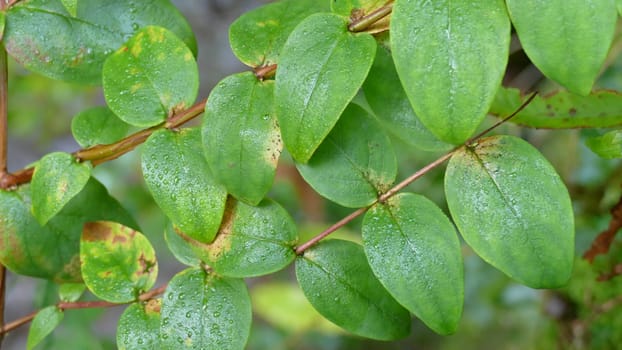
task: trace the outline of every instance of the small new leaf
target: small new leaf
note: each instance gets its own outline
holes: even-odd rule
[[[31,350],[35,347],[59,325],[64,316],[64,312],[54,305],[52,305],[40,310],[32,321],[28,335],[27,342],[27,350]]]

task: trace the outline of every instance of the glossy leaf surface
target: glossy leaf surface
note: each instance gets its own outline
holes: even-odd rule
[[[129,125],[121,120],[107,107],[93,107],[78,114],[72,119],[71,128],[72,133],[75,139],[81,147],[85,148],[99,144],[108,144],[116,142],[126,135],[130,127]]]
[[[38,312],[32,321],[28,335],[26,348],[30,350],[34,348],[48,335],[58,326],[63,319],[64,315],[64,312],[54,305],[42,309]]]
[[[256,206],[251,206],[230,198],[216,239],[210,244],[202,244],[188,240],[197,254],[218,274],[230,277],[247,277],[263,275],[281,270],[295,259],[294,246],[297,241],[297,229],[294,222],[286,211],[274,201],[266,199]]]
[[[548,77],[556,81],[571,91],[583,95],[588,95],[606,57],[614,35],[617,18],[615,0],[586,1],[580,0],[552,0],[548,1],[530,0],[506,0],[507,8],[524,50],[534,64]],[[572,23],[567,22],[571,17]]]
[[[325,12],[329,9],[326,1],[308,0],[283,0],[276,2],[270,3],[245,13],[233,22],[229,28],[229,39],[233,53],[245,64],[251,67],[267,66],[278,63],[280,52],[289,35],[299,23],[307,17],[317,12]]]
[[[136,224],[129,214],[114,198],[110,197],[103,185],[91,178],[82,191],[75,197],[53,218],[43,227],[39,225],[30,212],[29,206],[30,198],[30,191],[29,187],[22,187],[18,192],[10,192],[0,191],[0,210],[3,214],[0,218],[0,261],[12,271],[18,274],[49,279],[59,282],[78,282],[82,281],[79,256],[80,240],[84,223],[99,220],[109,220],[123,223],[128,226],[136,228]]]
[[[376,205],[365,215],[362,229],[365,252],[373,272],[393,297],[437,333],[448,334],[455,332],[461,315],[464,298],[464,282],[462,257],[459,239],[453,225],[445,215],[433,202],[422,196],[410,193],[403,193],[391,198],[386,204]]]
[[[207,244],[213,240],[220,225],[225,206],[226,196],[226,191],[213,179],[207,163],[203,155],[200,130],[194,129],[183,129],[178,132],[167,130],[158,131],[151,135],[144,146],[142,157],[142,168],[145,181],[157,204],[172,221],[178,227],[191,238]]]
[[[569,278],[572,270],[574,251],[574,216],[567,189],[551,165],[537,150],[523,140],[509,136],[497,136],[479,140],[471,147],[461,149],[450,160],[445,176],[445,188],[447,201],[453,220],[467,243],[486,261],[516,280],[533,288],[553,288],[563,286]]]
[[[388,50],[380,46],[377,50],[375,61],[363,86],[366,99],[378,120],[384,128],[405,142],[426,151],[449,150],[453,145],[442,142],[425,127],[414,112],[397,74],[391,55]]]
[[[397,173],[397,163],[390,140],[380,129],[379,125],[371,117],[367,112],[357,105],[350,104],[345,111],[336,125],[312,157],[307,164],[297,164],[297,168],[306,181],[321,195],[343,206],[356,208],[366,206],[374,202],[377,198],[378,194],[386,191],[394,181]]]
[[[160,337],[160,349],[167,350],[190,349],[212,349],[227,350],[244,349],[249,334],[252,317],[250,299],[246,286],[242,280],[226,278],[206,273],[202,270],[197,268],[191,268],[178,273],[170,282],[164,296],[161,314]]]
[[[89,180],[91,172],[91,167],[90,163],[78,163],[74,157],[67,153],[55,152],[44,156],[36,165],[31,184],[32,198],[32,212],[34,216],[41,225],[44,225],[52,218],[74,197],[80,192]]]
[[[598,91],[586,96],[582,96],[565,91],[561,91],[543,97],[538,96],[522,111],[512,118],[510,122],[529,127],[558,129],[569,128],[602,128],[622,125],[622,94],[614,91]],[[518,89],[502,88],[498,91],[489,113],[503,117],[511,114],[520,106],[525,98],[520,93]]]
[[[360,11],[364,14],[366,14],[375,9],[387,3],[387,0],[331,0],[331,10],[336,13],[347,17],[351,16],[353,10]]]
[[[145,303],[133,303],[126,308],[118,321],[116,338],[118,350],[150,350],[159,348],[159,336],[161,303],[161,299],[152,299]]]
[[[391,45],[397,71],[414,110],[421,121],[435,136],[448,143],[460,144],[471,136],[485,116],[500,84],[507,64],[510,35],[510,24],[503,0],[495,0],[472,2],[443,0],[435,1],[404,0],[395,2],[391,22]]]
[[[288,39],[283,49],[277,71],[275,90],[276,111],[284,143],[295,160],[305,164],[335,124],[344,110],[361,86],[371,66],[375,53],[376,45],[372,36],[368,34],[353,34],[347,31],[347,21],[338,15],[330,14],[316,14],[309,17],[297,26]]]
[[[86,289],[86,286],[82,283],[64,283],[59,286],[59,290],[58,294],[61,301],[70,302],[74,302],[78,300],[82,296]]]
[[[178,10],[167,0],[142,0],[139,5],[135,1],[115,0],[106,1],[94,0],[80,0],[75,9],[64,6],[68,1],[54,0],[31,0],[18,3],[7,11],[7,29],[4,35],[5,45],[10,55],[30,70],[57,79],[90,84],[101,84],[101,72],[104,60],[138,30],[147,25],[158,25],[169,29],[179,37],[196,53],[196,41],[190,27]]]
[[[603,158],[622,158],[622,130],[612,130],[602,135],[593,137],[586,139],[586,144],[592,151],[598,155]]]
[[[87,222],[84,227],[80,243],[80,255],[82,275],[85,283],[91,292],[101,299],[112,302],[119,303],[129,302],[136,299],[141,292],[149,290],[155,282],[157,276],[158,268],[154,249],[143,234],[130,228],[114,222],[107,221]]]
[[[273,106],[273,95],[274,81],[259,81],[251,71],[230,76],[219,83],[212,91],[208,99],[202,129],[203,141],[206,158],[216,180],[223,184],[229,193],[238,199],[253,205],[257,205],[271,188],[282,147],[281,137]]]
[[[165,240],[169,249],[178,261],[188,266],[199,266],[201,263],[201,261],[197,254],[194,252],[189,242],[180,235],[184,234],[177,228],[173,224],[169,224],[165,230],[164,235]]]
[[[152,126],[162,122],[169,116],[191,106],[195,100],[198,92],[198,68],[194,56],[185,44],[171,32],[161,27],[149,26],[139,31],[105,61],[103,69],[103,85],[106,101],[111,110],[125,122],[140,127]]]
[[[385,340],[391,340],[405,337],[410,331],[410,316],[407,310],[397,303],[384,288],[373,274],[368,264],[362,247],[355,243],[339,240],[326,240],[311,248],[296,260],[296,275],[299,283],[305,295],[317,311],[332,322],[354,334],[374,339]]]

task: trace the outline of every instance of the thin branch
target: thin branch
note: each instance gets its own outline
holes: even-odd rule
[[[537,93],[533,93],[510,115],[496,123],[491,127],[480,133],[474,137],[468,140],[461,146],[455,148],[424,167],[383,194],[379,196],[377,200],[373,203],[366,207],[360,208],[330,227],[295,249],[295,253],[299,255],[338,229],[346,225],[378,203],[383,203],[409,185],[449,159],[461,148],[469,145],[475,141],[514,117],[528,105],[535,97]]]
[[[593,241],[590,248],[584,253],[583,258],[591,263],[592,263],[596,256],[601,254],[605,254],[609,251],[610,247],[614,240],[617,233],[622,227],[622,196],[616,205],[610,210],[612,217],[607,229],[600,233]]]
[[[97,145],[74,152],[73,154],[79,161],[91,161],[94,166],[117,158],[131,151],[138,146],[146,141],[149,136],[158,130],[165,129],[175,129],[195,118],[204,112],[206,99],[189,108],[168,118],[168,120],[157,125],[137,132],[128,136],[121,140],[111,144],[101,145]],[[12,174],[0,174],[0,189],[10,189],[31,181],[34,170],[32,167],[20,170]]]
[[[4,44],[0,41],[0,180],[7,172],[8,136],[8,68],[7,53],[5,49]],[[6,267],[0,263],[0,329],[4,324],[5,303],[6,275]],[[0,348],[4,337],[2,334],[0,334]]]
[[[351,32],[360,32],[364,31],[370,27],[390,14],[392,13],[393,3],[389,3],[381,7],[364,16],[354,20],[349,24],[348,29]]]
[[[65,302],[60,302],[55,305],[62,310],[95,308],[105,308],[126,305],[136,301],[125,303],[115,303],[99,300],[97,301]],[[7,333],[15,329],[32,321],[39,311],[35,311],[31,313],[5,325],[0,330],[0,335],[4,336]],[[138,297],[138,301],[147,301],[164,293],[167,287],[166,284],[143,294]]]

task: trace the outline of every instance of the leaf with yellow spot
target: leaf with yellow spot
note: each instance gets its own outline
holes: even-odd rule
[[[147,239],[139,232],[118,223],[107,221],[85,223],[80,242],[80,256],[83,279],[90,291],[101,299],[111,302],[120,303],[129,302],[136,299],[141,292],[150,289],[153,285],[157,276],[158,267],[153,248]]]
[[[32,194],[32,211],[34,216],[41,225],[44,225],[62,209],[71,199],[79,193],[89,180],[91,171],[91,167],[90,163],[78,163],[74,157],[67,153],[55,152],[45,156],[37,163],[31,184]]]
[[[297,242],[297,229],[293,220],[285,210],[277,203],[266,198],[256,206],[251,206],[230,198],[228,202],[223,221],[215,240],[210,244],[201,244],[184,235],[180,230],[175,231],[187,241],[198,256],[220,275],[231,277],[250,277],[264,275],[280,270],[292,262],[295,258],[294,247]]]
[[[191,106],[195,100],[198,92],[198,69],[196,61],[186,59],[192,53],[186,44],[165,28],[153,26],[147,26],[138,32],[105,61],[103,69],[103,85],[105,98],[111,110],[127,123],[141,127],[152,126],[164,121],[167,116],[180,109]]]
[[[233,53],[245,64],[252,67],[256,67],[264,65],[277,64],[279,54],[287,38],[292,31],[303,19],[316,12],[326,12],[328,8],[326,1],[308,0],[284,0],[265,5],[244,14],[231,24],[229,31],[229,39]]]
[[[259,81],[250,71],[230,76],[221,81],[212,91],[208,99],[202,130],[204,148],[207,161],[215,178],[226,187],[228,192],[238,199],[253,205],[257,205],[271,188],[282,148],[280,133],[273,107],[273,95],[274,81]]]

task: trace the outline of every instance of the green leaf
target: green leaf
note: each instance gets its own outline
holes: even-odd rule
[[[78,300],[83,294],[86,289],[85,283],[64,283],[59,286],[59,297],[61,301],[68,302],[74,302]]]
[[[460,144],[471,136],[485,116],[503,77],[508,57],[510,34],[510,24],[503,0],[478,1],[474,2],[442,0],[436,1],[403,0],[395,3],[391,21],[391,45],[396,68],[414,111],[425,126],[440,139],[449,143]]]
[[[294,247],[297,241],[297,229],[293,220],[283,208],[272,200],[265,199],[256,206],[251,206],[230,198],[216,239],[210,244],[202,244],[186,237],[197,254],[216,272],[221,275],[231,277],[248,277],[264,275],[280,270],[292,262],[295,258]],[[177,231],[180,235],[185,236],[183,232]]]
[[[448,205],[455,223],[465,240],[484,260],[518,281],[533,288],[555,288],[564,285],[571,275],[574,255],[574,218],[568,191],[550,163],[535,149],[525,141],[511,136],[497,136],[479,140],[475,144],[460,150],[450,160],[445,176],[445,188]]]
[[[430,151],[447,150],[451,149],[452,145],[442,142],[431,133],[421,122],[414,112],[397,74],[391,55],[388,50],[380,46],[377,51],[375,61],[363,86],[366,99],[377,118],[384,128],[405,142],[423,150]]]
[[[583,95],[588,95],[608,53],[615,31],[617,17],[615,0],[588,1],[580,0],[552,0],[548,1],[530,0],[506,0],[507,8],[524,50],[533,63],[549,78],[559,83],[571,91]],[[567,19],[572,19],[570,24]]]
[[[22,186],[17,192],[10,192],[0,191],[0,210],[3,214],[0,218],[0,262],[16,274],[51,279],[58,282],[82,282],[79,257],[80,239],[84,223],[99,220],[110,220],[120,222],[132,227],[138,226],[127,212],[114,198],[110,197],[103,185],[91,178],[82,191],[75,197],[53,218],[43,227],[39,225],[30,212],[29,206],[30,200],[30,190],[28,186]]]
[[[196,41],[189,25],[169,0],[143,0],[138,7],[136,2],[121,0],[80,0],[77,4],[75,10],[65,4],[73,2],[69,0],[31,0],[18,2],[7,11],[7,28],[4,38],[5,45],[10,55],[30,70],[57,79],[90,84],[101,84],[101,73],[104,61],[108,55],[118,48],[139,29],[148,25],[158,25],[169,29],[178,36],[196,53]]]
[[[622,15],[622,0],[617,0],[617,6],[619,14]]]
[[[393,297],[437,333],[448,334],[455,332],[461,315],[464,298],[464,276],[460,243],[453,225],[445,215],[433,202],[422,196],[410,193],[403,193],[391,198],[386,204],[375,205],[365,216],[362,229],[365,252],[374,273]]]
[[[27,349],[30,350],[36,346],[58,326],[62,320],[64,315],[64,312],[54,305],[42,309],[38,312],[32,321],[28,335],[27,342]]]
[[[69,14],[74,17],[78,15],[77,14],[78,0],[61,0],[61,2]]]
[[[135,300],[141,292],[148,290],[154,285],[157,276],[158,268],[154,250],[147,238],[137,231],[117,223],[108,221],[87,222],[84,227],[80,243],[80,257],[82,274],[85,284],[93,294],[102,299],[111,302],[120,303],[129,302]]]
[[[321,195],[343,206],[357,208],[372,204],[377,198],[378,194],[386,191],[394,181],[397,173],[397,161],[390,141],[386,135],[379,129],[379,125],[359,106],[350,104],[334,128],[312,157],[307,164],[297,164],[298,169],[305,180]]]
[[[270,282],[256,285],[251,290],[251,296],[254,313],[271,324],[289,333],[298,334],[305,332],[319,330],[329,334],[342,333],[342,330],[323,317],[313,308],[297,285],[287,282]]]
[[[203,155],[200,130],[196,128],[189,128],[175,132],[168,130],[163,130],[156,132],[146,141],[142,156],[142,168],[145,181],[157,204],[172,221],[178,227],[186,234],[199,242],[208,243],[213,240],[218,230],[223,214],[227,195],[225,190],[213,180],[207,163]]]
[[[397,303],[383,287],[373,274],[368,264],[362,247],[355,243],[339,240],[326,240],[311,248],[296,260],[296,275],[299,283],[305,295],[317,311],[332,322],[354,334],[378,340],[393,340],[407,336],[410,331],[410,316],[407,310]]]
[[[134,303],[128,306],[123,313],[118,321],[116,338],[118,350],[137,350],[142,349],[146,350],[159,349],[159,331],[161,318],[160,315],[162,301],[159,299],[152,299],[145,303]]]
[[[387,0],[331,0],[331,8],[332,12],[336,13],[343,16],[351,16],[353,10],[359,10],[366,14],[380,7],[388,2]]]
[[[73,156],[67,153],[55,152],[45,156],[36,164],[31,183],[32,199],[32,213],[39,223],[43,225],[56,215],[68,202],[80,192],[89,180],[91,172],[91,164],[85,162],[81,163],[77,162]]]
[[[591,137],[586,140],[586,145],[595,153],[599,156],[603,158],[609,158],[609,159],[622,157],[622,130],[614,130],[606,133],[600,136]]]
[[[75,139],[81,147],[85,148],[99,144],[111,144],[123,138],[127,133],[130,126],[121,120],[107,107],[93,107],[79,113],[72,119],[71,128],[72,133]]]
[[[375,53],[376,45],[372,36],[368,34],[353,34],[347,31],[347,20],[335,14],[315,14],[306,19],[296,27],[289,37],[282,51],[277,71],[275,91],[276,112],[285,145],[296,161],[306,163],[337,121],[342,112],[360,88],[371,66]]]
[[[238,199],[253,205],[257,205],[271,188],[282,147],[280,132],[273,108],[273,95],[274,81],[259,81],[251,71],[230,76],[222,81],[212,90],[205,108],[202,131],[206,159],[215,178],[226,187],[228,192]]]
[[[317,12],[326,12],[328,8],[326,1],[308,0],[283,0],[265,5],[245,13],[233,22],[229,29],[229,40],[233,53],[245,64],[251,67],[267,66],[278,63],[280,52],[289,35],[300,22],[307,17]]]
[[[181,231],[172,224],[168,224],[164,232],[164,237],[168,247],[177,260],[186,265],[191,266],[198,266],[201,264],[201,260],[191,247],[190,243],[185,240],[181,236]]]
[[[175,276],[170,282],[164,296],[161,314],[162,318],[160,328],[160,349],[165,350],[192,349],[213,349],[224,350],[243,349],[249,336],[252,317],[250,298],[243,280],[227,278],[208,273],[198,268],[192,268],[183,271]]]
[[[622,94],[615,91],[600,91],[594,92],[587,96],[582,96],[566,91],[560,91],[543,97],[537,96],[524,109],[511,119],[511,122],[528,127],[557,129],[570,128],[603,128],[622,125]],[[490,109],[490,113],[501,117],[509,115],[515,111],[523,102],[524,98],[518,89],[508,88],[500,88]]]
[[[103,68],[103,85],[106,101],[112,111],[121,119],[129,124],[141,127],[153,126],[164,121],[168,116],[191,106],[195,100],[198,92],[198,67],[193,55],[186,45],[171,32],[161,27],[149,26],[139,31],[105,61]]]

